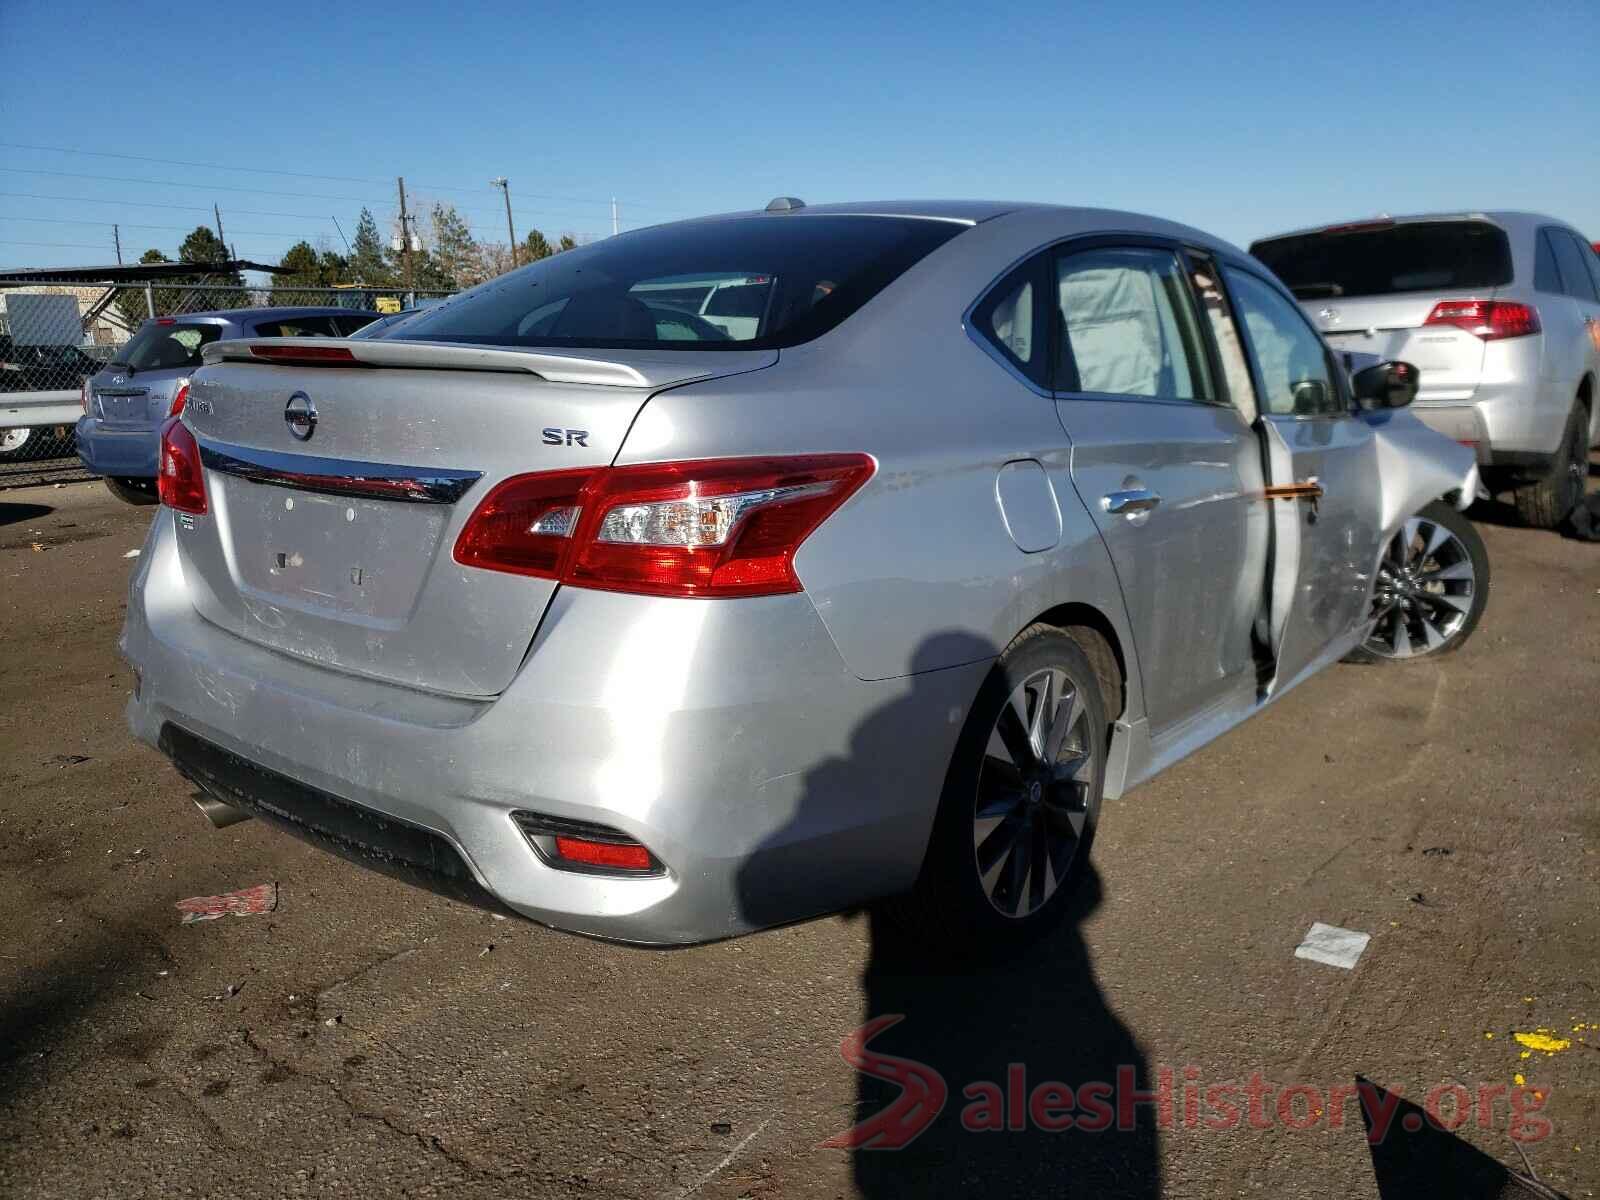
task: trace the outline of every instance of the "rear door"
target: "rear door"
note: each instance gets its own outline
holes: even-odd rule
[[[319,339],[220,342],[195,377],[184,418],[199,443],[209,504],[206,515],[177,517],[180,554],[191,600],[203,617],[243,638],[319,665],[421,689],[468,696],[497,695],[516,674],[556,584],[552,580],[470,568],[454,561],[453,547],[467,517],[495,484],[514,474],[605,465],[613,460],[636,413],[653,390],[678,382],[753,369],[775,360],[775,352],[553,355],[484,347]],[[342,367],[248,361],[253,347],[348,349],[358,357]]]
[[[1288,685],[1330,651],[1343,652],[1365,631],[1374,572],[1382,540],[1376,447],[1371,428],[1355,416],[1330,353],[1295,303],[1261,276],[1227,265],[1222,272],[1251,357],[1260,412],[1257,423],[1266,464],[1265,499],[1272,527],[1272,563],[1268,594],[1268,639],[1274,666],[1271,688]]]
[[[1571,405],[1583,377],[1600,363],[1600,288],[1589,266],[1595,260],[1592,249],[1567,228],[1548,225],[1538,232],[1543,243],[1540,258],[1548,248],[1562,297],[1541,298],[1540,308],[1546,341],[1543,373],[1559,404]]]
[[[1058,252],[1054,269],[1057,410],[1072,442],[1072,478],[1112,557],[1138,648],[1152,734],[1157,736],[1243,695],[1248,704],[1254,680],[1252,625],[1261,606],[1268,531],[1255,512],[1262,481],[1259,447],[1247,421],[1226,402],[1226,389],[1200,326],[1201,319],[1178,248],[1166,243],[1118,241],[1089,245],[1072,242]]]

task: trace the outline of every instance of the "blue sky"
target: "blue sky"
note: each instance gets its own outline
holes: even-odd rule
[[[349,233],[364,201],[386,226],[399,174],[419,201],[454,201],[485,238],[505,235],[495,175],[509,176],[518,226],[599,237],[610,231],[609,197],[619,197],[624,227],[763,203],[776,193],[828,200],[975,196],[1129,207],[1189,222],[1241,243],[1269,231],[1386,211],[1510,207],[1550,211],[1600,239],[1600,15],[1592,0],[1306,5],[1284,0],[1094,4],[749,4],[420,4],[251,6],[248,17],[230,18],[231,5],[0,2],[0,266],[112,262],[110,224],[121,223],[125,257],[156,245],[169,253],[215,201],[240,255],[273,261],[301,235],[340,245],[333,218]],[[24,146],[126,154],[121,159]]]

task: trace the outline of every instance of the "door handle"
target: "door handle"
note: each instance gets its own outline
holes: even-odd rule
[[[1133,515],[1147,512],[1158,506],[1161,501],[1160,496],[1147,489],[1134,489],[1108,493],[1102,497],[1101,504],[1106,513]]]

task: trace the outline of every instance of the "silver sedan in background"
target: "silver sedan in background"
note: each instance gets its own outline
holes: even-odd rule
[[[1056,923],[1087,859],[1104,797],[1120,796],[1345,655],[1384,662],[1457,648],[1487,599],[1488,562],[1459,511],[1476,491],[1474,455],[1405,412],[1417,379],[1404,362],[1373,366],[1351,381],[1278,280],[1236,248],[1185,226],[1127,213],[1001,203],[807,205],[786,199],[758,211],[634,231],[527,266],[366,339],[214,342],[162,444],[159,511],[133,581],[122,648],[137,672],[130,724],[202,789],[214,819],[253,814],[371,866],[565,929],[642,943],[700,942],[882,899],[945,952],[1016,950]]]

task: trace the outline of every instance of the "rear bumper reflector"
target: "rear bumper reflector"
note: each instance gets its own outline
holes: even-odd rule
[[[665,874],[665,868],[645,846],[618,830],[601,824],[555,817],[519,810],[512,814],[513,819],[541,859],[550,867],[584,873],[620,876],[651,876]]]

